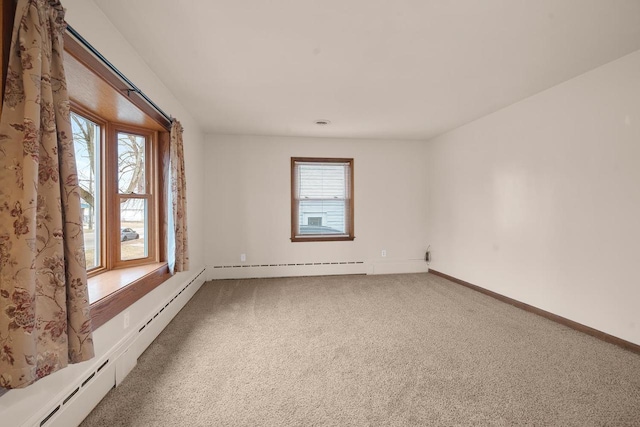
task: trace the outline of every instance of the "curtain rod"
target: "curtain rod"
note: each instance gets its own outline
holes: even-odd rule
[[[144,100],[171,123],[173,122],[173,118],[165,112],[159,107],[143,92],[110,62],[95,48],[74,29],[69,25],[67,23],[67,32],[69,33],[89,51],[102,62],[116,75],[125,83],[130,87],[126,90],[128,94],[134,92],[141,96]]]

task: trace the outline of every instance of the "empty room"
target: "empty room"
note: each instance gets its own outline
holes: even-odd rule
[[[604,426],[640,426],[640,56],[640,0],[324,0],[189,0],[1,0],[3,100],[0,121],[0,425],[9,427],[100,426]]]

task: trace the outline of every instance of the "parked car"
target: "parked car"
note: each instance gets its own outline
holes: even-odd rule
[[[121,229],[121,241],[133,240],[139,238],[139,234],[137,232],[130,228],[125,228]]]

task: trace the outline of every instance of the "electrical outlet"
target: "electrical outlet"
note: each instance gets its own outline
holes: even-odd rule
[[[130,312],[128,311],[124,313],[124,329],[126,329],[129,327],[130,323]]]
[[[240,261],[242,262],[246,262],[246,254],[241,254],[240,257]]]
[[[387,252],[386,249],[382,249],[381,253],[381,257],[385,257],[387,256]]]

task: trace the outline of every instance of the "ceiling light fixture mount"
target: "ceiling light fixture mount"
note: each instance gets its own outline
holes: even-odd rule
[[[316,125],[323,126],[327,126],[331,124],[332,123],[328,120],[327,120],[321,119],[323,120],[317,120],[314,122]]]

